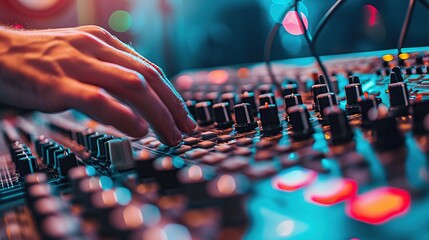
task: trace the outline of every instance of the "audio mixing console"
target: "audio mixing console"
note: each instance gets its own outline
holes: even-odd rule
[[[272,83],[264,65],[257,64],[184,72],[175,78],[174,83],[183,96],[190,111],[199,123],[199,128],[194,134],[184,137],[182,145],[169,147],[161,143],[153,133],[141,139],[131,139],[108,126],[98,124],[75,112],[45,114],[36,112],[7,117],[2,122],[3,139],[0,148],[0,239],[254,239],[429,239],[429,185],[428,165],[429,143],[429,77],[427,48],[405,50],[409,54],[393,55],[388,51],[324,57],[331,79],[330,89],[324,77],[319,77],[311,58],[294,59],[275,62],[273,66],[274,76],[281,84],[279,90]]]

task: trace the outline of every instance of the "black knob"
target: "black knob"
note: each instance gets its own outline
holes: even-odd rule
[[[317,83],[320,84],[326,84],[326,80],[324,76],[321,74],[318,76],[318,80]]]
[[[375,111],[371,116],[372,121],[373,119],[373,124],[375,132],[375,137],[374,146],[376,150],[380,152],[384,152],[394,150],[404,146],[405,142],[404,137],[398,127],[399,126],[394,115],[387,112],[384,107],[380,107],[375,114]]]
[[[55,142],[50,140],[50,141],[43,143],[40,148],[41,148],[39,157],[41,157],[46,164],[45,154],[46,156],[47,149],[56,145],[56,143]]]
[[[294,83],[290,83],[292,84],[286,84],[282,85],[281,89],[282,95],[283,97],[291,94],[297,94],[298,92],[298,85]]]
[[[291,136],[293,140],[298,141],[307,140],[311,138],[314,132],[313,128],[309,119],[310,115],[305,105],[296,105],[298,106],[293,106],[288,109],[289,122],[292,126],[292,132]]]
[[[78,166],[76,157],[74,153],[70,153],[66,151],[64,151],[64,153],[59,155],[57,158],[58,166],[58,171],[61,175],[66,176],[69,170],[77,166]]]
[[[245,92],[241,94],[240,98],[242,103],[247,103],[249,104],[252,111],[253,116],[257,116],[258,112],[258,110],[256,104],[255,96],[253,92]]]
[[[233,123],[234,123],[231,114],[228,102],[224,102],[213,105],[213,109],[215,122],[215,127],[219,129],[226,129],[232,127]]]
[[[55,161],[54,156],[55,151],[63,149],[63,147],[59,145],[55,144],[55,145],[47,149],[45,154],[44,163],[50,167],[53,167],[55,165]]]
[[[273,93],[264,93],[266,94],[259,95],[259,106],[263,106],[266,104],[264,103],[272,104],[276,105],[276,102],[275,97]]]
[[[409,98],[408,90],[407,87],[406,83],[400,82],[395,83],[389,84],[389,88],[388,86],[389,91],[390,109],[395,115],[399,116],[403,116],[408,114]]]
[[[354,134],[350,125],[347,118],[346,113],[336,106],[325,108],[325,115],[328,121],[330,127],[330,131],[331,135],[328,141],[330,145],[339,145],[348,143],[352,141]]]
[[[76,193],[80,192],[80,184],[83,180],[91,177],[95,175],[96,171],[95,170],[92,166],[86,166],[88,167],[83,166],[79,166],[79,167],[72,168],[68,173],[68,177],[71,183],[72,191],[72,192]]]
[[[157,156],[153,153],[147,150],[143,149],[138,154],[135,161],[136,163],[137,172],[138,176],[141,181],[151,181],[155,176],[155,172],[154,168],[153,163]]]
[[[23,177],[29,174],[32,174],[39,171],[37,160],[34,156],[27,156],[20,158],[18,161],[18,169],[21,176]]]
[[[360,83],[360,78],[358,76],[354,75],[350,76],[349,75],[348,81],[349,79],[349,84],[360,84],[361,82]]]
[[[210,103],[213,105],[217,103],[219,98],[219,92],[210,92],[206,94],[206,101],[212,102]]]
[[[70,149],[69,148],[65,148],[61,147],[60,149],[54,151],[53,154],[53,164],[52,168],[56,170],[58,170],[59,164],[58,160],[58,156],[64,153],[64,152],[71,153]]]
[[[421,66],[416,66],[416,74],[423,74],[423,67]]]
[[[372,122],[369,116],[370,111],[374,108],[375,110],[377,107],[377,102],[375,97],[371,95],[367,96],[366,94],[365,96],[363,96],[358,99],[361,115],[361,126],[364,128],[369,128],[372,126]]]
[[[326,93],[328,92],[328,88],[326,84],[316,84],[312,86],[312,93],[314,104],[314,110],[316,111],[320,110],[319,109],[317,101],[317,96],[320,94]]]
[[[39,173],[30,174],[25,177],[25,187],[28,188],[34,185],[46,183],[48,179],[46,173],[42,173],[38,172]]]
[[[216,174],[211,170],[209,168],[198,165],[193,165],[182,169],[179,173],[179,179],[182,185],[183,191],[186,196],[187,196],[188,200],[188,206],[191,208],[196,208],[203,207],[207,206],[211,204],[211,198],[208,194],[207,189],[207,184]]]
[[[416,65],[423,65],[424,63],[423,57],[425,57],[421,54],[418,54],[416,57]]]
[[[403,82],[404,80],[402,74],[402,70],[397,66],[396,66],[392,69],[393,73],[395,73],[397,81],[398,82]]]
[[[257,89],[259,94],[260,95],[268,93],[273,93],[274,91],[273,92],[273,88],[272,84],[262,84],[264,85],[260,85]]]
[[[277,106],[273,104],[264,103],[266,104],[264,105],[259,108],[261,124],[262,126],[262,133],[265,135],[275,135],[281,132],[282,131],[282,127],[279,120]]]
[[[412,75],[413,74],[412,71],[412,67],[406,67],[405,69],[406,75]]]
[[[36,139],[34,143],[36,152],[38,156],[41,156],[41,145],[47,142],[48,142],[47,136],[46,138],[44,135],[39,136],[37,139]]]
[[[196,110],[196,106],[195,106],[197,102],[194,100],[188,100],[185,102],[190,114],[192,115],[195,120],[197,117]]]
[[[350,84],[345,87],[346,98],[347,102],[346,106],[346,110],[348,114],[352,114],[359,113],[358,98],[362,95],[363,95],[361,84],[355,83],[354,84]]]
[[[337,105],[338,104],[336,96],[334,93],[330,92],[331,93],[326,93],[320,94],[317,96],[317,100],[319,109],[319,111],[323,117],[325,115],[324,110],[325,108]]]
[[[206,126],[210,125],[214,122],[212,108],[212,103],[208,101],[204,101],[206,102],[200,102],[196,104],[197,121],[200,126]]]
[[[90,135],[89,142],[89,150],[92,157],[96,157],[98,154],[97,140],[101,138],[107,136],[103,134],[96,134],[91,136]]]
[[[114,138],[113,136],[109,136],[107,135],[103,137],[98,139],[97,142],[97,154],[96,158],[99,160],[105,160],[107,159],[108,151],[106,148],[106,143]]]
[[[161,193],[167,193],[171,191],[178,190],[180,187],[180,183],[178,179],[178,171],[184,167],[184,159],[177,157],[172,157],[168,156],[166,157],[162,157],[155,160],[153,164],[155,172],[155,178],[159,185],[160,189],[159,189]]]
[[[412,116],[412,121],[413,127],[412,125],[413,134],[416,135],[425,135],[429,134],[429,100],[424,100],[426,101],[418,101],[412,104],[411,108]]]
[[[293,106],[299,105],[303,104],[302,98],[300,94],[289,94],[291,95],[284,96],[285,108],[285,112],[287,113],[289,108]]]
[[[237,104],[237,97],[236,93],[232,92],[227,92],[229,93],[225,93],[220,96],[220,101],[223,102],[228,102],[229,104],[230,111],[232,111],[234,106]]]
[[[250,104],[246,103],[241,103],[243,104],[238,104],[234,106],[234,111],[236,120],[235,129],[236,131],[240,133],[247,132],[251,131],[258,127],[257,121],[256,123],[255,121],[252,112]]]

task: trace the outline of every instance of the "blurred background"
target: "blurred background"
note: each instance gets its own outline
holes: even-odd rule
[[[72,27],[80,25],[95,24],[105,28],[125,42],[130,44],[140,53],[163,68],[170,77],[185,69],[209,67],[262,61],[264,43],[270,29],[277,22],[282,22],[283,26],[275,40],[272,56],[276,59],[291,58],[310,55],[294,15],[288,16],[282,21],[279,17],[291,0],[117,0],[1,0],[0,5],[0,23],[18,28],[32,29],[64,27]],[[409,0],[349,0],[331,20],[321,34],[317,44],[317,50],[321,55],[395,48]],[[417,3],[405,44],[406,47],[429,45],[429,29],[426,25],[429,10],[419,3]],[[303,0],[300,8],[308,25],[308,29],[312,32],[325,12],[334,4],[335,0]]]

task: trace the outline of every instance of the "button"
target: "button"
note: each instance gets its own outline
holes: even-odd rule
[[[147,145],[149,148],[156,149],[162,144],[159,140],[156,140],[151,142]]]
[[[212,103],[208,101],[204,101],[206,102],[200,102],[196,104],[197,121],[200,126],[206,126],[211,125],[214,121],[212,109]]]
[[[314,203],[318,205],[330,206],[354,197],[356,195],[358,186],[354,180],[348,179],[331,179],[324,181],[315,183],[310,186],[306,189],[304,193],[305,199],[309,202]]]
[[[312,86],[312,95],[314,103],[314,110],[317,111],[319,110],[317,99],[317,97],[319,94],[328,93],[328,88],[326,84],[316,84]]]
[[[103,137],[98,139],[97,142],[97,150],[98,154],[97,155],[97,159],[102,160],[106,160],[108,152],[106,150],[106,143],[115,138],[112,136],[105,136]]]
[[[243,137],[244,138],[240,138],[236,140],[236,145],[239,146],[245,146],[249,145],[253,143],[253,140],[251,138]]]
[[[273,104],[264,103],[267,105],[262,106],[259,108],[262,131],[262,132],[264,136],[269,136],[279,134],[283,129],[281,125],[278,117],[278,113],[277,106]]]
[[[157,156],[153,153],[148,150],[142,149],[137,155],[135,160],[137,172],[139,179],[144,181],[147,180],[154,178],[155,171],[154,168],[153,163]]]
[[[26,157],[20,158],[18,161],[18,169],[21,176],[23,177],[29,174],[32,174],[39,171],[39,167],[37,163],[37,159],[33,156],[28,156]]]
[[[236,119],[235,130],[240,133],[248,132],[254,130],[258,127],[258,125],[254,118],[252,114],[251,106],[247,103],[242,103],[244,104],[238,104],[234,106],[235,117]]]
[[[229,103],[222,102],[217,104],[213,105],[214,116],[215,122],[215,127],[218,129],[224,129],[231,128],[234,122],[233,121],[230,110]]]
[[[250,115],[257,116],[257,109],[255,97],[253,92],[249,92],[245,91],[247,92],[242,93],[240,97],[242,103],[246,103],[249,104],[250,108]],[[234,112],[235,110],[235,106],[237,106],[236,104],[234,107]]]
[[[133,153],[130,140],[126,138],[119,138],[108,141],[109,149],[109,154],[111,161],[111,163],[110,168],[119,171],[129,169],[134,167],[133,154]]]
[[[220,135],[222,136],[218,136],[217,141],[220,143],[228,142],[233,139],[232,138],[230,135]]]
[[[243,171],[243,174],[254,180],[257,180],[269,177],[277,173],[277,171],[273,164],[271,163],[267,163],[269,164],[259,164],[253,165],[247,168]]]
[[[206,140],[214,138],[218,135],[217,134],[211,131],[207,131],[202,133],[201,132],[201,136],[202,140]]]
[[[220,168],[225,171],[231,172],[235,172],[239,170],[241,170],[249,166],[248,158],[238,156],[236,157],[232,157],[225,161],[224,161],[220,164]]]
[[[235,155],[242,156],[248,156],[252,154],[250,153],[252,153],[250,149],[246,147],[239,147],[237,148],[233,151],[234,156]]]
[[[183,142],[186,146],[187,145],[191,146],[197,144],[199,140],[196,138],[192,137],[188,137],[184,139],[183,138]]]
[[[256,143],[256,147],[259,149],[263,149],[273,146],[273,142],[269,140],[263,139],[261,140],[260,141]]]
[[[207,141],[203,141],[198,143],[198,147],[208,149],[206,148],[210,148],[213,147],[216,143],[211,141],[205,140]]]
[[[96,157],[98,153],[97,142],[97,140],[101,138],[107,136],[103,134],[94,134],[89,137],[89,151],[92,157]]]
[[[273,156],[274,156],[273,151],[269,150],[260,150],[256,152],[254,156],[254,160],[257,161],[267,161],[272,160]]]
[[[271,104],[276,105],[276,102],[275,97],[273,93],[264,93],[266,94],[259,95],[258,100],[259,98],[259,106],[264,106],[267,102],[267,104]]]
[[[385,108],[380,107],[377,112],[374,112],[372,117],[375,134],[375,138],[376,140],[373,144],[376,150],[382,152],[393,150],[404,146],[405,142],[405,138],[404,137],[399,129],[395,116],[388,114]]]
[[[326,114],[324,112],[325,108],[326,108],[334,106],[338,104],[336,96],[334,93],[330,92],[331,93],[326,93],[320,94],[317,96],[317,100],[320,114],[323,116]]]
[[[347,117],[345,113],[339,107],[335,106],[331,107],[325,109],[325,115],[328,121],[330,128],[328,141],[330,145],[339,145],[348,143],[353,141],[354,134],[352,130]],[[325,137],[327,136],[325,133]]]
[[[313,128],[309,119],[310,117],[309,113],[305,105],[298,105],[292,107],[288,109],[289,122],[292,126],[292,131],[291,136],[293,140],[298,141],[306,140],[312,138],[312,135],[314,132]]]
[[[195,148],[197,149],[194,149],[185,153],[184,157],[188,159],[189,159],[193,160],[201,157],[207,154],[208,154],[208,150],[200,148]]]
[[[160,192],[167,192],[174,189],[178,189],[180,187],[180,183],[178,180],[178,171],[184,167],[184,159],[177,157],[170,157],[162,157],[155,160],[153,164],[155,172],[155,178],[158,183],[160,187]]]
[[[295,191],[312,183],[317,177],[317,172],[299,167],[295,167],[290,169],[285,172],[281,173],[273,179],[273,185],[276,189],[284,191],[291,192]]]
[[[411,199],[410,194],[406,191],[398,188],[388,187],[382,187],[370,191],[358,196],[350,201],[346,202],[346,213],[352,218],[359,221],[371,224],[381,224],[389,221],[407,212],[411,204]]]
[[[392,73],[394,73],[395,74],[396,82],[404,82],[404,79],[402,75],[402,70],[397,66],[396,66],[392,69]],[[392,74],[391,76],[391,83],[395,83],[393,82],[392,81]]]
[[[285,96],[284,95],[285,109],[286,114],[287,112],[290,107],[303,104],[302,98],[300,94],[293,94]]]
[[[227,152],[231,151],[233,149],[232,146],[231,146],[227,144],[220,144],[215,146],[215,151],[220,152],[226,153]]]
[[[215,165],[225,160],[228,156],[228,155],[221,153],[211,153],[207,155],[206,154],[203,158],[202,156],[201,162],[205,164],[211,165]]]
[[[191,150],[192,148],[191,146],[185,145],[181,145],[177,147],[175,147],[170,149],[170,152],[175,155],[183,154],[184,153]]]
[[[200,208],[209,205],[212,199],[208,194],[207,185],[210,180],[214,178],[214,171],[208,167],[204,167],[196,165],[192,165],[183,169],[179,172],[179,180],[182,184],[184,193],[187,197],[188,201],[188,207],[192,209],[193,208]]]

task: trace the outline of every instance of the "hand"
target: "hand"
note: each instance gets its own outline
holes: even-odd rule
[[[192,133],[197,127],[196,123],[190,116],[182,99],[160,68],[143,57],[102,28],[95,26],[84,26],[75,28],[28,31],[23,31],[0,29],[0,102],[6,103],[13,106],[50,112],[57,112],[72,108],[80,111],[104,124],[111,125],[133,137],[141,137],[147,134],[149,123],[162,142],[169,145],[177,145],[182,139],[181,132]]]

